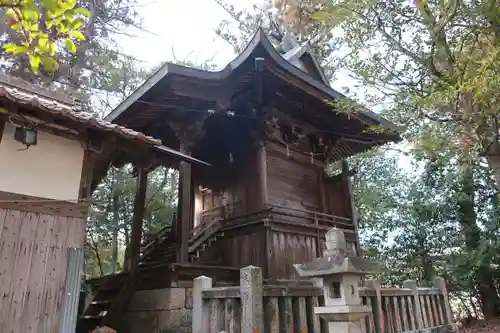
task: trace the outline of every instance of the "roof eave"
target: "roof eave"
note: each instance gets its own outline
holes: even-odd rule
[[[296,77],[306,84],[320,91],[326,98],[335,99],[345,99],[350,100],[348,97],[333,89],[324,82],[319,81],[310,76],[283,58],[275,49],[262,29],[258,30],[243,52],[232,61],[221,71],[213,72],[206,71],[178,65],[170,63],[166,63],[159,69],[115,109],[105,117],[105,120],[112,122],[116,121],[119,116],[155,85],[167,76],[171,74],[205,80],[224,80],[237,68],[249,58],[254,50],[259,46],[263,48],[271,60],[290,74]],[[397,126],[364,107],[357,105],[356,109],[366,117],[372,121],[381,125],[394,132],[399,132]]]

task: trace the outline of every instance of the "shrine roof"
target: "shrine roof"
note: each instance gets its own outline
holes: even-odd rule
[[[268,61],[285,71],[285,75],[298,79],[298,82],[292,83],[299,86],[297,88],[302,89],[304,85],[313,90],[317,98],[319,95],[326,100],[349,100],[346,96],[327,85],[326,80],[314,58],[307,51],[303,55],[311,60],[319,72],[314,75],[305,72],[286,59],[274,47],[263,30],[259,29],[242,53],[241,53],[220,71],[210,71],[192,68],[172,63],[166,63],[150,77],[145,82],[106,117],[106,120],[114,122],[127,112],[134,103],[141,102],[145,96],[154,86],[158,85],[169,84],[169,77],[185,77],[202,82],[204,84],[209,85],[226,80],[247,63],[252,63],[253,59],[258,56],[264,57]],[[369,123],[382,126],[395,134],[398,132],[398,128],[392,123],[373,112],[359,105],[356,105],[356,116]]]

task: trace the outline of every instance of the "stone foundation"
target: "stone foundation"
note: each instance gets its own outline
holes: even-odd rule
[[[120,332],[127,333],[191,333],[192,329],[192,288],[169,288],[165,289],[137,291],[132,297],[127,310],[124,313],[122,325]]]

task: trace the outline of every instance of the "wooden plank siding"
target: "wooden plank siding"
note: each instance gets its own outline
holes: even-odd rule
[[[30,332],[45,333],[58,332],[65,282],[68,248],[83,248],[85,233],[85,220],[80,217],[55,216],[41,213],[17,210],[9,208],[0,208],[0,333],[26,333]]]
[[[275,145],[269,142],[267,145],[267,182],[269,197],[269,204],[298,209],[321,210],[321,201],[319,195],[318,173],[323,171],[322,167],[315,164],[311,164],[307,157],[297,152],[293,152],[290,156],[287,156],[285,147]]]

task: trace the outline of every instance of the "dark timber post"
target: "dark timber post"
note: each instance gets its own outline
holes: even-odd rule
[[[140,250],[142,234],[142,226],[145,208],[145,202],[147,186],[147,172],[143,165],[137,165],[137,186],[134,201],[131,233],[130,256],[130,265],[128,278],[119,292],[114,298],[112,303],[106,314],[100,323],[100,326],[106,326],[117,329],[119,328],[124,309],[132,296],[137,287],[139,269],[138,265],[140,256]]]
[[[345,186],[346,185],[348,192],[348,198],[351,208],[351,216],[354,228],[356,235],[356,256],[362,256],[359,235],[359,229],[357,215],[357,211],[354,204],[352,196],[352,186],[350,176],[354,173],[349,170],[348,162],[344,160],[342,162],[342,175]]]
[[[142,236],[142,227],[145,208],[145,202],[148,179],[146,169],[142,166],[137,166],[137,183],[136,192],[134,200],[133,213],[131,231],[131,239],[130,254],[131,262],[130,269],[131,275],[137,271],[140,253],[140,249]]]
[[[179,263],[189,263],[189,243],[190,233],[192,197],[191,192],[192,188],[191,183],[192,178],[191,175],[191,166],[188,162],[181,161],[179,165],[179,206],[180,218],[178,218],[179,226],[178,224],[177,233],[179,242],[178,245],[177,258]],[[182,142],[179,150],[183,153],[188,154]]]
[[[181,161],[179,165],[179,172],[178,213],[177,222],[174,229],[177,239],[177,262],[182,263],[189,263],[189,247],[190,231],[194,220],[192,210],[194,201],[192,185],[192,175],[191,164]],[[169,126],[173,129],[180,143],[179,151],[187,155],[191,154],[197,141],[205,134],[203,129],[204,121],[208,115],[205,115],[196,120],[191,120],[185,123],[181,122],[168,122]]]

